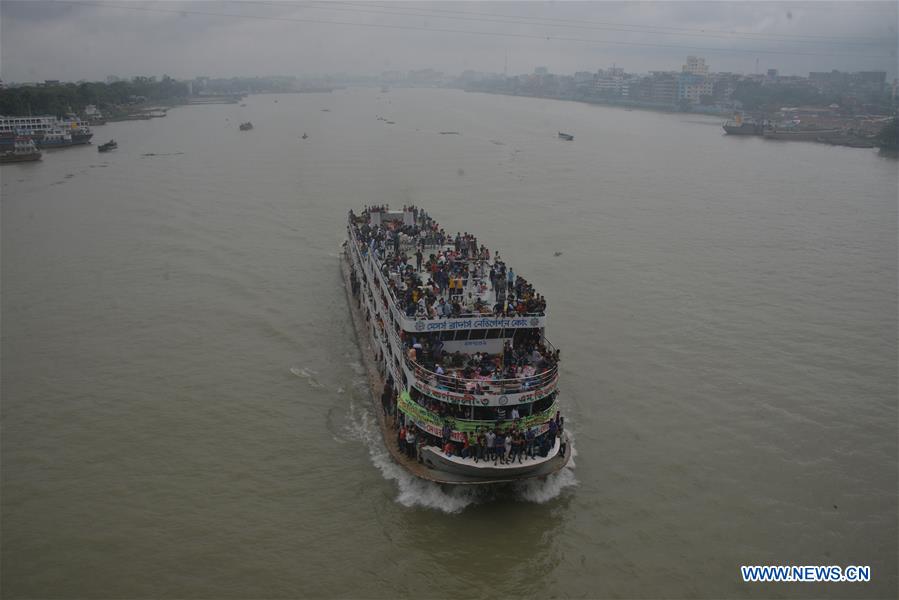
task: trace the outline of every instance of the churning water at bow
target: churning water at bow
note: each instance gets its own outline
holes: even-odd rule
[[[252,96],[238,105],[183,107],[158,120],[112,124],[95,130],[98,143],[115,137],[120,149],[100,156],[92,146],[51,153],[39,164],[2,167],[2,589],[4,597],[420,597],[895,596],[897,543],[897,164],[869,150],[724,138],[716,119],[441,90],[347,90],[325,95]],[[367,203],[418,204],[451,231],[472,231],[548,297],[548,336],[562,351],[561,400],[577,442],[577,467],[547,482],[497,494],[443,489],[412,479],[390,462],[377,436],[337,263],[347,210]],[[873,581],[867,585],[747,586],[739,582],[739,564],[871,564]],[[559,141],[557,131],[575,133],[575,142]],[[240,133],[236,125],[249,119],[256,129]]]

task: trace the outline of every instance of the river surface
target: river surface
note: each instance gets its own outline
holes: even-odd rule
[[[95,146],[48,152],[42,163],[2,166],[2,596],[6,598],[452,597],[456,598],[653,597],[897,597],[897,162],[866,150],[723,136],[719,119],[447,90],[353,89],[320,94],[250,96],[240,105],[178,107],[163,118],[96,127],[95,144],[116,138],[120,149],[100,155]],[[337,262],[348,209],[376,203],[423,206],[449,231],[472,231],[548,299],[548,336],[562,351],[561,386],[566,425],[575,436],[576,464],[550,480],[492,494],[447,490],[412,479],[393,465],[378,439]],[[748,585],[739,578],[740,564],[871,565],[869,584]],[[573,143],[557,139],[558,130],[575,134]],[[248,119],[256,129],[240,133],[237,124]]]

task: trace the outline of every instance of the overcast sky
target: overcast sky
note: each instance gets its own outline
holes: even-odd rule
[[[546,66],[553,72],[593,71],[616,64],[629,72],[679,70],[687,54],[704,56],[712,71],[754,72],[776,67],[783,74],[805,75],[818,70],[885,70],[892,80],[897,70],[897,2],[389,2],[385,0],[335,2],[231,1],[98,1],[0,0],[0,76],[4,81],[103,80],[106,76],[169,75],[178,78],[316,74],[331,73],[375,74],[385,70],[432,68],[453,74],[470,69],[503,73],[507,55],[510,74],[530,72],[537,66]]]

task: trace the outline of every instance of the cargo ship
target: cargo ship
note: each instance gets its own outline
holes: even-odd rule
[[[572,453],[558,399],[560,353],[545,336],[546,302],[531,284],[469,234],[449,236],[425,211],[411,206],[395,212],[380,206],[349,213],[341,265],[352,319],[366,366],[377,421],[385,445],[395,462],[417,477],[446,485],[485,485],[510,483],[533,478],[545,478],[566,466]]]
[[[743,119],[742,115],[736,114],[733,120],[726,121],[722,126],[725,132],[730,135],[754,135],[759,136],[763,135],[764,129],[764,125],[751,119]]]

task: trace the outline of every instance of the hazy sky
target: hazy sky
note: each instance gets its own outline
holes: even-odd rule
[[[897,76],[897,2],[389,2],[382,0],[337,2],[235,1],[98,1],[0,0],[0,76],[4,81],[101,80],[107,76],[168,75],[175,77],[343,73],[373,74],[390,69],[404,70],[430,67],[454,74],[466,69],[502,72],[508,55],[510,74],[530,72],[537,66],[546,66],[553,72],[593,71],[616,64],[631,72],[679,70],[687,54],[703,55],[713,71],[755,72],[777,67],[783,74],[807,75],[812,70],[886,70],[890,78]]]

